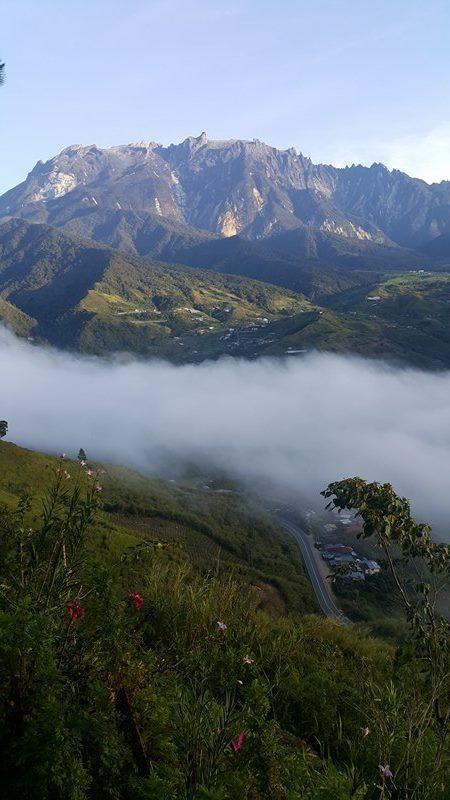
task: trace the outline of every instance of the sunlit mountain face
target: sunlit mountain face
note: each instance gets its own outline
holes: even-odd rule
[[[188,244],[211,238],[240,236],[254,240],[301,228],[309,234],[309,240],[301,246],[312,255],[320,242],[328,237],[344,239],[360,252],[373,245],[418,248],[450,231],[450,183],[430,184],[379,164],[341,168],[313,163],[293,149],[280,151],[257,140],[210,141],[202,134],[166,148],[150,140],[101,150],[95,146],[72,145],[46,163],[38,162],[24,182],[0,197],[0,216],[20,216],[34,221],[45,222],[126,250],[148,255],[176,235]]]

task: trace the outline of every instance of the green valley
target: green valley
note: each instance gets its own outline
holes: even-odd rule
[[[299,273],[305,294],[236,275],[159,262],[123,253],[89,241],[77,239],[48,226],[12,220],[0,227],[0,318],[19,335],[35,341],[89,354],[106,355],[116,352],[165,358],[175,363],[187,363],[227,355],[247,357],[297,355],[313,350],[358,354],[429,368],[450,366],[450,332],[449,273],[417,271],[387,272],[341,268],[318,269],[306,264]],[[264,257],[259,263],[262,276]]]

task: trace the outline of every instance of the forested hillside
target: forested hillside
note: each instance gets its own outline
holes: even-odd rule
[[[336,265],[320,267],[283,260],[286,256],[266,254],[258,245],[221,240],[225,259],[209,270],[165,263],[131,255],[69,235],[48,225],[32,224],[16,219],[0,225],[0,319],[19,335],[40,343],[91,354],[104,355],[121,352],[166,358],[175,363],[197,362],[226,355],[246,357],[297,355],[313,349],[383,358],[426,368],[450,365],[450,297],[448,272],[416,270],[385,272],[384,268],[361,269]],[[227,272],[244,272],[269,280],[274,257],[279,265],[278,280],[294,287],[289,289]],[[395,286],[398,299],[393,302]]]

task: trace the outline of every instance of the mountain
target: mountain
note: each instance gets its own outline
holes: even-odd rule
[[[256,355],[266,343],[265,328],[279,321],[286,321],[317,315],[312,305],[301,295],[247,279],[158,262],[123,253],[93,242],[72,237],[65,232],[43,224],[32,224],[20,219],[12,219],[0,226],[0,317],[17,333],[60,346],[95,353],[105,353],[122,350],[149,355],[165,356],[176,361],[197,360],[235,351],[236,343],[232,334],[237,330],[245,330],[245,338],[238,350]]]
[[[390,277],[382,270],[362,270],[339,267],[300,266],[281,257],[266,261],[258,252],[261,243],[238,239],[221,239],[211,244],[239,249],[214,268],[228,269],[237,255],[242,269],[261,273],[277,264],[289,279],[295,272],[307,295],[236,275],[161,262],[129,254],[72,235],[47,225],[12,219],[0,226],[0,318],[16,333],[30,339],[81,352],[100,354],[123,352],[166,358],[176,363],[196,362],[225,355],[249,357],[300,354],[312,349],[379,357],[426,367],[450,367],[450,274],[414,270]],[[374,295],[380,298],[375,304],[366,299]]]
[[[293,149],[281,151],[258,141],[211,141],[203,134],[167,147],[147,141],[104,149],[93,146],[72,145],[45,163],[38,162],[23,183],[7,192],[0,199],[0,217],[19,216],[35,222],[43,222],[132,253],[173,259],[176,253],[222,237],[241,237],[257,241],[299,228],[314,241],[343,241],[369,255],[374,247],[386,247],[392,252],[396,247],[417,248],[450,231],[450,183],[429,184],[377,163],[370,167],[354,166],[341,169],[322,164],[316,165]]]
[[[186,264],[231,274],[238,274],[279,285],[289,289],[307,294],[312,299],[320,298],[323,293],[334,292],[345,286],[367,283],[371,276],[365,273],[409,269],[433,262],[435,269],[434,259],[412,251],[392,245],[381,245],[376,242],[344,237],[314,229],[302,224],[297,228],[263,239],[252,241],[239,236],[208,240],[194,244],[177,246],[172,240],[170,253],[171,259]],[[164,260],[168,254],[164,249],[159,254]]]
[[[432,258],[444,259],[448,262],[450,258],[450,232],[442,234],[421,246],[421,251]]]

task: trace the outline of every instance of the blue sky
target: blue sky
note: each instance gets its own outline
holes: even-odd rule
[[[168,145],[205,130],[210,138],[258,138],[281,148],[293,146],[316,161],[338,163],[383,161],[427,180],[450,179],[450,3],[446,0],[371,0],[225,0],[0,0],[0,55],[7,64],[7,82],[0,92],[1,153],[0,190],[5,190],[23,179],[38,159],[45,160],[73,142],[105,146],[150,138]]]

